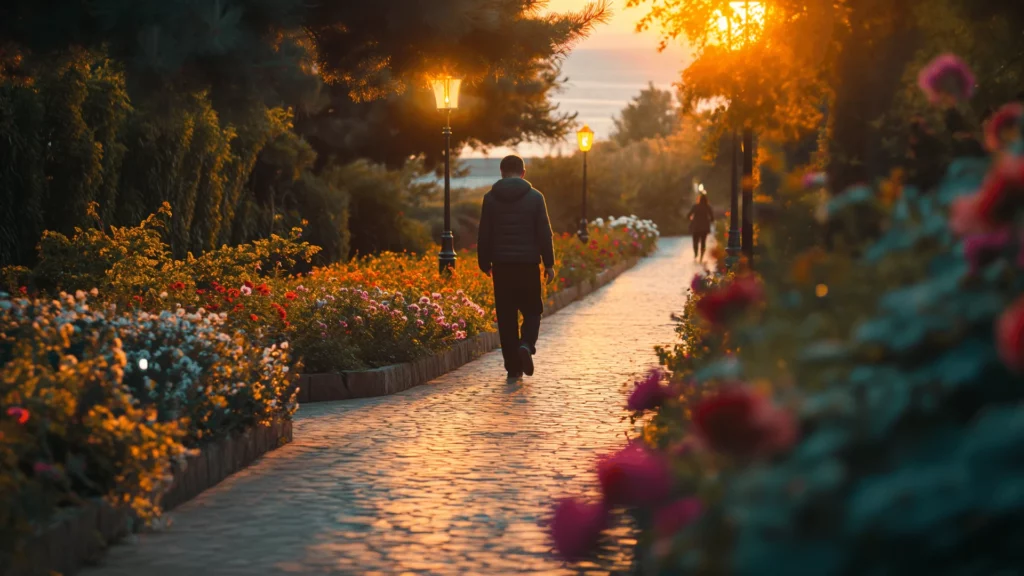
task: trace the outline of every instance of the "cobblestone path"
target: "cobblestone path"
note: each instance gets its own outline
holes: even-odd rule
[[[294,441],[176,510],[166,531],[139,535],[136,542],[114,547],[102,566],[84,572],[90,576],[162,576],[300,574],[391,574],[624,573],[631,567],[632,530],[626,525],[616,527],[598,562],[567,565],[553,557],[544,524],[554,497],[578,493],[596,495],[595,456],[624,445],[626,383],[657,362],[653,346],[674,340],[670,314],[683,309],[685,288],[696,269],[687,239],[662,239],[659,251],[600,291],[544,321],[537,359],[537,375],[518,384],[506,384],[498,351],[424,386],[390,397],[304,406],[297,416]]]

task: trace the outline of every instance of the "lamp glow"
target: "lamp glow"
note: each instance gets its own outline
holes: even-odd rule
[[[587,152],[591,150],[594,138],[594,132],[585,124],[577,133],[579,149],[583,152]]]
[[[431,82],[437,109],[442,111],[456,109],[458,109],[461,84],[462,80],[458,78],[446,77],[438,77]]]

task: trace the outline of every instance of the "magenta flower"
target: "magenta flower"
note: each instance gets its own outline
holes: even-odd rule
[[[985,125],[985,138],[986,148],[991,152],[996,152],[1005,147],[1006,143],[1019,135],[1019,124],[1024,111],[1024,107],[1019,103],[1015,102],[1002,106]],[[1012,132],[1014,136],[1010,136]]]
[[[694,294],[702,294],[706,290],[707,286],[706,278],[701,274],[695,274],[691,281],[690,288]]]
[[[1012,236],[1010,229],[1006,228],[995,232],[972,235],[965,239],[964,249],[965,255],[971,266],[972,273],[977,273],[980,269],[994,261],[1011,244]]]
[[[643,380],[635,383],[635,387],[628,400],[627,405],[628,409],[632,411],[638,411],[651,410],[657,408],[665,400],[671,397],[671,393],[668,387],[661,385],[662,372],[658,369],[652,369]]]
[[[939,104],[945,102],[964,102],[970,99],[974,92],[976,82],[974,75],[966,63],[958,57],[952,54],[943,54],[934,59],[920,71],[918,78],[918,85],[932,104]]]
[[[703,503],[697,498],[692,497],[676,501],[662,508],[656,512],[654,520],[655,531],[659,537],[670,537],[692,523],[699,518],[703,511]]]
[[[596,547],[602,531],[606,528],[608,521],[608,509],[603,503],[588,503],[572,498],[564,498],[557,503],[550,525],[550,529],[555,548],[559,555],[568,560],[575,560],[581,558]]]
[[[612,505],[635,506],[645,506],[655,504],[665,499],[671,490],[672,480],[667,462],[660,456],[652,453],[639,443],[634,443],[619,452],[605,457],[598,462],[597,471],[600,484],[606,501]]]

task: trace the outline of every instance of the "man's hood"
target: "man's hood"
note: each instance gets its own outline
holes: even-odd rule
[[[491,192],[496,199],[503,202],[515,202],[522,198],[529,193],[532,188],[531,184],[523,178],[512,177],[510,178],[504,178],[495,183],[492,188]]]

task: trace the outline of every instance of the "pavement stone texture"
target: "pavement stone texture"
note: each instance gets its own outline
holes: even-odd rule
[[[632,429],[623,406],[633,379],[658,362],[653,347],[675,340],[670,313],[682,311],[690,278],[699,268],[693,260],[689,238],[662,238],[659,250],[601,290],[544,321],[538,349],[536,376],[507,384],[498,350],[430,383],[393,396],[302,406],[296,418],[293,443],[273,452],[169,514],[169,526],[112,548],[102,564],[82,572],[88,576],[244,576],[291,574],[620,574],[630,572],[635,533],[624,519],[613,527],[596,561],[568,564],[554,556],[545,525],[555,497],[580,494],[597,497],[595,457],[622,447]]]

